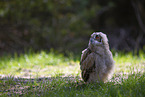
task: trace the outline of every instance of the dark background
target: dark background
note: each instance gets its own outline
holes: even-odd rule
[[[79,53],[87,47],[88,41],[91,34],[95,31],[99,31],[103,32],[108,35],[109,40],[110,48],[119,51],[123,51],[127,52],[129,51],[134,52],[138,52],[139,48],[145,50],[145,0],[0,0],[0,54],[17,52],[18,53],[22,53],[30,49],[34,51],[45,50],[49,50],[53,48],[55,50],[62,53],[67,54],[68,52]]]

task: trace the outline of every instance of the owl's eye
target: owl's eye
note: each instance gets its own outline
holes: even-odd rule
[[[95,39],[99,39],[100,38],[98,34],[97,36],[96,34]]]

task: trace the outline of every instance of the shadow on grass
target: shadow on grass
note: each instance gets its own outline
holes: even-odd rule
[[[5,96],[9,95],[10,96],[34,96],[60,96],[58,97],[63,96],[89,96],[93,97],[98,96],[103,96],[107,97],[110,96],[115,97],[120,96],[141,97],[145,96],[145,73],[142,74],[138,73],[136,74],[131,74],[126,78],[118,78],[121,80],[114,80],[117,78],[112,78],[110,82],[103,83],[99,83],[87,84],[83,82],[79,76],[74,76],[76,77],[71,76],[65,77],[59,77],[61,76],[56,77],[30,78],[32,79],[21,78],[9,77],[5,77],[0,79],[0,95]]]

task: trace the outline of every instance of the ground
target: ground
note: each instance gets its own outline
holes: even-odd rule
[[[143,54],[140,50],[140,55],[138,56],[134,56],[130,53],[125,54],[121,53],[116,53],[118,52],[113,53],[114,58],[115,62],[115,70],[112,79],[109,80],[105,83],[98,83],[88,84],[84,83],[82,79],[80,74],[81,74],[80,70],[79,63],[80,58],[73,55],[71,55],[68,57],[63,56],[63,54],[59,54],[52,52],[48,52],[42,51],[38,53],[32,53],[32,52],[25,54],[19,55],[15,54],[14,56],[9,55],[1,57],[0,62],[1,60],[0,67],[0,96],[51,96],[49,97],[56,96],[60,96],[58,97],[65,96],[69,97],[76,96],[80,97],[85,96],[89,97],[103,96],[107,97],[109,96],[113,97],[120,96],[127,96],[131,97],[134,96],[138,96],[142,97],[145,96],[145,92],[144,94],[145,88],[145,54]]]

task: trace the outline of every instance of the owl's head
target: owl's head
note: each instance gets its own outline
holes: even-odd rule
[[[100,32],[94,32],[91,36],[89,43],[94,46],[98,46],[106,44],[108,44],[108,40],[106,35],[104,33]]]

